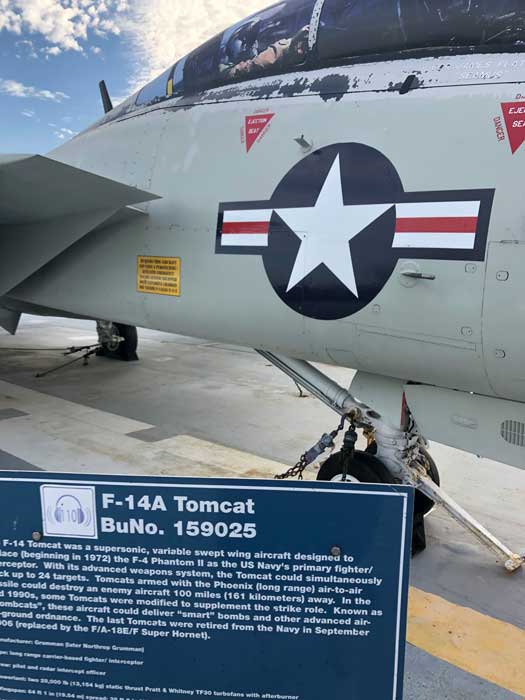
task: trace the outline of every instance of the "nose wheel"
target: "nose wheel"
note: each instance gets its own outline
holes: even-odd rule
[[[366,452],[355,450],[352,456],[345,456],[343,451],[329,457],[319,469],[317,480],[322,481],[344,481],[356,483],[392,484],[399,483],[378,458],[373,455],[373,442]],[[434,502],[421,492],[416,490],[415,494],[413,527],[412,536],[412,556],[416,555],[426,548],[426,540],[424,518],[434,507]],[[429,475],[435,483],[439,486],[439,474],[434,461],[429,456]]]
[[[355,451],[353,457],[348,460],[346,479],[343,479],[344,469],[344,454],[340,452],[329,457],[321,466],[318,473],[317,480],[324,481],[342,481],[344,480],[355,483],[379,483],[392,484],[396,481],[380,461],[372,455],[366,452],[359,451]]]

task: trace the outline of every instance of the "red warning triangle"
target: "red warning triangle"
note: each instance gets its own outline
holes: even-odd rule
[[[248,153],[259,138],[274,116],[274,113],[269,113],[267,114],[262,114],[250,116],[245,118],[246,144],[247,151]]]
[[[513,155],[525,141],[525,101],[520,102],[502,103],[502,108],[510,144]]]

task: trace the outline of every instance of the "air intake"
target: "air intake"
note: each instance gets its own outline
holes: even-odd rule
[[[507,442],[512,445],[520,447],[525,447],[525,423],[517,421],[507,420],[501,424],[501,437]]]

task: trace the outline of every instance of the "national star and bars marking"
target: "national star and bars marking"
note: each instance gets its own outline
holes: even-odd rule
[[[271,286],[284,303],[301,315],[316,319],[333,320],[350,316],[364,308],[384,287],[390,278],[398,261],[404,258],[443,261],[485,261],[495,189],[451,189],[406,192],[393,164],[378,150],[363,144],[333,144],[307,157],[284,175],[269,200],[219,202],[215,254],[261,256]],[[322,184],[320,175],[327,169]]]
[[[474,250],[476,243],[476,237],[478,229],[481,200],[476,201],[436,201],[392,204],[396,209],[396,221],[393,248],[443,249],[454,250]],[[221,247],[268,248],[270,222],[275,209],[258,209],[232,210],[225,209],[222,214],[222,221],[219,225],[218,237]],[[285,207],[278,207],[284,211]]]

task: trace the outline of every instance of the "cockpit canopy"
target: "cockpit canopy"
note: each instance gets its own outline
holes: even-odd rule
[[[363,57],[397,58],[412,50],[446,49],[450,52],[470,50],[525,50],[525,0],[323,0],[283,0],[241,21],[195,50],[145,87],[138,95],[136,104],[140,106],[153,104],[177,95],[189,94],[232,82],[298,70],[302,67],[313,68]]]

